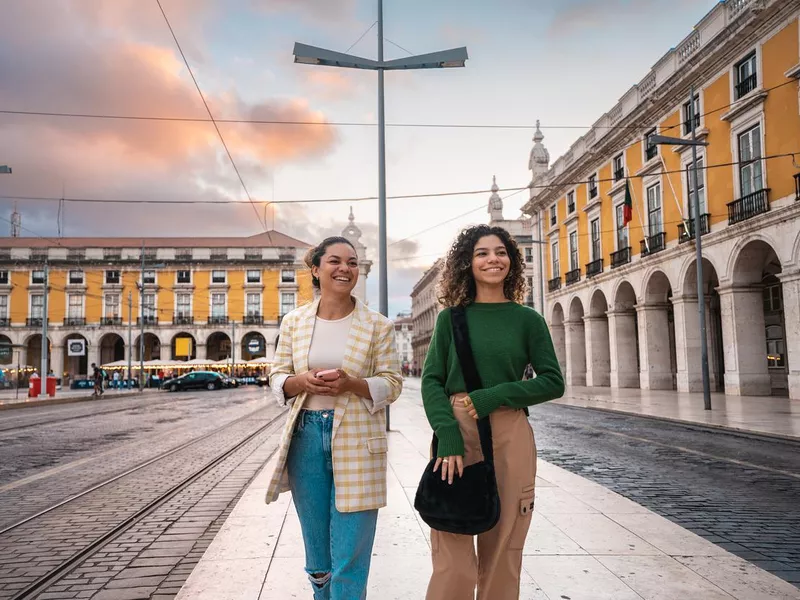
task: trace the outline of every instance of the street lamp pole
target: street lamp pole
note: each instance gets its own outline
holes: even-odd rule
[[[691,205],[691,212],[694,217],[687,222],[690,236],[693,228],[696,252],[696,268],[699,324],[701,340],[701,367],[704,403],[704,410],[711,410],[711,403],[709,373],[704,283],[702,257],[702,233],[701,229],[698,176],[697,146],[708,146],[707,142],[697,140],[695,122],[696,117],[694,100],[695,96],[694,86],[691,85],[689,103],[689,126],[691,130],[691,139],[654,135],[649,138],[652,144],[663,144],[692,147],[692,167],[691,171],[692,185],[694,193]]]
[[[468,56],[467,49],[463,47],[388,61],[384,61],[383,12],[383,0],[378,0],[378,61],[298,43],[294,47],[295,63],[346,68],[373,70],[378,72],[378,104],[379,204],[379,311],[388,318],[388,256],[387,233],[386,180],[385,134],[385,97],[384,78],[386,70],[404,70],[464,67]],[[390,413],[387,407],[386,414],[386,430],[390,429]]]

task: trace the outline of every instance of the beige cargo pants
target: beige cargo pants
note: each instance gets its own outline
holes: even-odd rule
[[[474,536],[459,535],[431,530],[433,574],[428,587],[426,600],[473,600],[477,585],[477,600],[518,600],[523,547],[530,526],[534,502],[534,487],[536,471],[536,450],[533,432],[523,410],[501,407],[489,415],[492,429],[495,469],[501,508],[500,520],[493,529],[477,536],[477,557],[475,549]],[[476,420],[469,416],[460,399],[453,397],[451,402],[465,442],[464,466],[483,460]]]

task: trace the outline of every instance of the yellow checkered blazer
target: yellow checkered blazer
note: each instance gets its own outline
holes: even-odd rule
[[[385,431],[385,407],[372,414],[363,400],[353,394],[336,398],[332,435],[332,452],[336,507],[341,512],[354,512],[379,508],[387,505],[386,478],[388,444]],[[397,399],[403,389],[393,323],[356,300],[356,307],[348,339],[342,368],[348,375],[363,378],[380,376],[389,386],[390,392],[387,405]],[[308,356],[319,303],[319,298],[312,303],[298,308],[286,315],[282,322],[279,341],[270,375],[270,384],[280,374],[300,374],[308,371]],[[293,430],[306,398],[306,393],[302,392],[294,400],[280,438],[277,461],[265,498],[267,503],[275,501],[281,493],[289,489],[286,463]]]

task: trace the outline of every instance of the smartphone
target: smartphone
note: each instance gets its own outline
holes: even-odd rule
[[[331,369],[327,370],[321,371],[316,374],[316,377],[324,381],[336,381],[339,377],[339,373],[337,369]]]

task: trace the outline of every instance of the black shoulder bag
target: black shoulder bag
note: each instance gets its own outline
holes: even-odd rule
[[[484,461],[465,467],[461,478],[456,473],[452,485],[441,479],[441,470],[433,472],[438,450],[438,439],[434,432],[432,445],[433,457],[423,473],[415,498],[415,507],[424,521],[432,528],[439,531],[467,535],[476,535],[492,529],[500,518],[500,505],[494,468],[491,424],[488,416],[477,421]],[[453,307],[450,312],[455,345],[468,393],[482,388],[470,344],[464,307]]]

